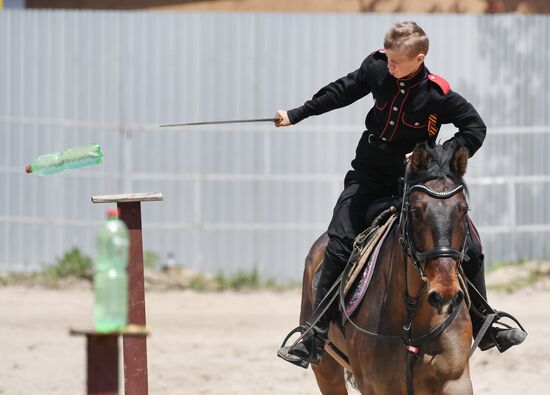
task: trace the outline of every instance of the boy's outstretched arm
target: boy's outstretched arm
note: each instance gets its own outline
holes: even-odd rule
[[[290,124],[295,124],[310,116],[322,114],[332,110],[346,106],[358,100],[371,92],[368,80],[369,70],[372,66],[373,59],[371,55],[364,60],[360,68],[337,80],[328,84],[317,92],[311,99],[307,101],[301,106],[288,111],[286,115]],[[283,121],[279,126],[286,126],[286,122]]]

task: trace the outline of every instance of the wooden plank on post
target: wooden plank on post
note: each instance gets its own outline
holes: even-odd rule
[[[132,193],[130,194],[103,195],[96,196],[92,196],[91,199],[93,203],[109,203],[130,202],[153,201],[163,201],[163,193]]]

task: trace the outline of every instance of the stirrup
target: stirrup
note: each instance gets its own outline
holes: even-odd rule
[[[517,328],[504,328],[492,327],[489,331],[488,335],[490,339],[486,342],[482,341],[479,347],[483,351],[494,346],[495,346],[501,354],[510,348],[523,342],[527,336],[527,332],[521,329]],[[488,347],[484,348],[485,342]]]
[[[328,331],[321,331],[318,327],[309,325],[307,326],[300,325],[292,330],[285,338],[278,351],[277,350],[277,355],[284,360],[300,367],[307,369],[310,363],[315,364],[320,364],[326,340],[326,335]],[[301,333],[300,337],[290,346],[285,345],[294,333]]]
[[[477,346],[483,351],[485,351],[496,346],[501,354],[513,346],[521,344],[527,336],[527,333],[519,321],[513,316],[505,312],[493,310],[495,312],[487,315],[481,328],[476,337],[470,353],[470,357],[473,354]],[[513,338],[507,339],[503,337],[499,340],[498,334],[514,329]],[[508,318],[515,322],[519,328],[514,328],[507,324],[498,321],[503,318]],[[494,324],[500,326],[492,326]]]

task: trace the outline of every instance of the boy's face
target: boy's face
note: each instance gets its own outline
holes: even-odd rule
[[[390,74],[396,78],[403,78],[408,76],[416,72],[424,61],[426,55],[421,53],[413,56],[412,57],[404,52],[397,49],[389,50],[391,49],[386,49],[386,53],[388,60],[388,69]]]

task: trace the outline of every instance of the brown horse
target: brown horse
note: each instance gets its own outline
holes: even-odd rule
[[[399,223],[389,234],[380,253],[380,258],[367,293],[361,305],[344,324],[332,322],[329,331],[329,341],[347,355],[356,386],[363,395],[436,394],[456,394],[465,395],[473,393],[469,372],[469,354],[472,336],[472,327],[459,279],[459,266],[463,257],[468,228],[466,217],[468,211],[462,178],[465,172],[468,155],[465,148],[459,147],[446,154],[441,146],[434,147],[416,146],[408,165],[402,211]],[[314,297],[313,278],[322,261],[328,238],[325,233],[314,243],[308,255],[304,272],[300,321],[303,326],[311,316]],[[324,395],[347,395],[345,369],[325,351],[321,363],[312,366],[319,388]],[[441,168],[448,170],[442,175]]]

